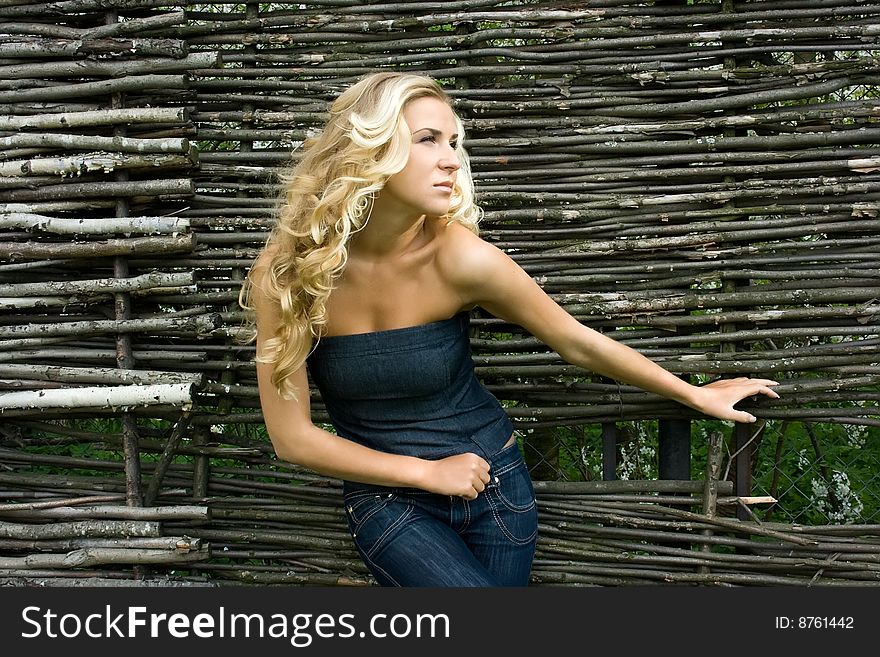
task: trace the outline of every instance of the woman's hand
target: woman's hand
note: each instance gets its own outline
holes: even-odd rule
[[[475,453],[462,453],[434,461],[429,461],[428,471],[423,488],[431,492],[462,497],[471,500],[475,499],[489,481],[489,463]]]
[[[735,404],[747,397],[763,394],[775,399],[780,397],[771,387],[779,384],[778,382],[764,379],[753,379],[741,377],[732,379],[721,379],[696,388],[694,408],[702,413],[724,420],[730,420],[746,423],[754,423],[757,418],[750,413],[732,408]]]

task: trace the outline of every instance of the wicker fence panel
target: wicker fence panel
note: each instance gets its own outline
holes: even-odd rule
[[[464,120],[486,238],[505,250],[574,316],[696,382],[723,376],[763,376],[780,379],[781,400],[749,406],[769,427],[754,444],[755,496],[811,495],[828,503],[823,517],[753,501],[769,535],[728,512],[744,509],[742,488],[724,490],[720,520],[710,522],[702,487],[667,496],[657,481],[609,490],[610,482],[555,482],[551,479],[590,479],[588,459],[576,460],[620,422],[695,419],[698,432],[711,425],[686,408],[573,368],[522,330],[483,313],[474,316],[472,341],[479,374],[524,432],[544,518],[535,583],[772,583],[876,579],[878,481],[865,473],[865,462],[877,464],[878,326],[877,218],[880,165],[877,86],[880,4],[867,2],[495,2],[369,4],[340,0],[279,5],[87,0],[46,4],[18,0],[0,7],[1,30],[0,293],[0,415],[0,532],[1,577],[90,582],[163,575],[165,582],[235,581],[362,584],[369,581],[340,524],[338,483],[273,459],[261,423],[251,348],[239,346],[238,287],[270,228],[274,178],[322,122],[331,98],[361,75],[383,67],[429,73],[444,83]],[[42,529],[63,518],[153,523],[150,536],[98,535],[92,525],[57,537]],[[785,441],[793,424],[814,432],[804,473],[759,450]],[[841,426],[861,436],[864,463],[828,466],[822,459]],[[869,510],[846,504],[838,472],[850,467]],[[804,521],[812,526],[803,553],[781,556]],[[125,508],[162,509],[173,518],[126,515]],[[856,545],[851,559],[830,559],[843,543]],[[694,461],[694,480],[703,479],[705,453]],[[315,421],[328,419],[313,390]]]

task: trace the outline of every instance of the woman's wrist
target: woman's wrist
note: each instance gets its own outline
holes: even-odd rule
[[[412,488],[425,489],[430,476],[432,461],[415,457],[407,457],[409,460],[405,469],[404,468],[405,485]]]
[[[700,386],[696,386],[687,382],[685,387],[682,391],[677,401],[697,411],[701,412],[704,405],[703,401],[705,392]]]

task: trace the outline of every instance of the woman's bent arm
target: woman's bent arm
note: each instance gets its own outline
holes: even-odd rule
[[[277,456],[282,460],[298,464],[325,475],[348,480],[387,486],[423,487],[426,461],[416,458],[385,453],[365,447],[324,430],[313,424],[310,418],[310,406],[308,398],[308,383],[303,367],[294,374],[299,400],[283,400],[272,385],[270,379],[270,365],[257,363],[257,376],[265,425]]]
[[[374,450],[321,429],[312,422],[306,369],[303,364],[292,376],[297,395],[295,400],[283,399],[271,382],[272,364],[257,362],[256,367],[260,399],[265,425],[276,453],[280,459],[301,465],[321,474],[347,480],[378,485],[414,487],[437,493],[475,498],[489,480],[489,464],[476,454],[468,453],[434,461]],[[256,312],[257,338],[257,354],[261,353],[266,340],[274,335],[280,321],[279,314],[259,289],[259,261],[255,266],[254,284],[250,295]]]

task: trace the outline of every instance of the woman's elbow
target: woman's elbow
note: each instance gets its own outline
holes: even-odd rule
[[[279,460],[299,465],[303,465],[303,439],[289,432],[282,432],[270,432],[270,439],[276,456]]]
[[[576,342],[571,342],[560,346],[556,351],[561,358],[566,362],[585,369],[591,369],[591,364],[593,360],[591,350],[585,346]]]
[[[273,446],[276,457],[282,461],[296,464],[297,460],[296,451],[287,443],[273,441]]]

